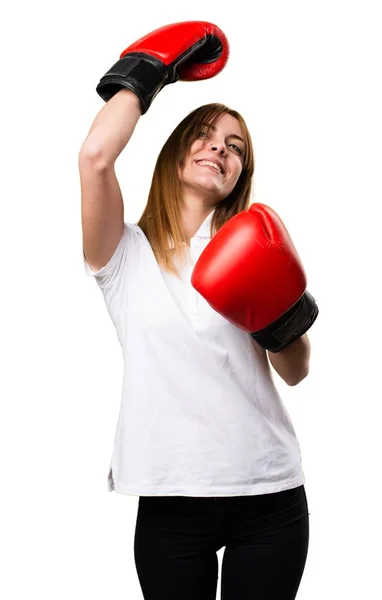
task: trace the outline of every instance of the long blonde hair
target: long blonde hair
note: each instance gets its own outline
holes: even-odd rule
[[[158,263],[163,270],[179,275],[178,271],[172,261],[172,254],[170,250],[169,239],[173,244],[173,251],[181,265],[186,258],[185,236],[180,224],[181,220],[180,206],[182,199],[181,183],[178,174],[178,166],[182,167],[189,148],[199,135],[200,129],[203,124],[214,125],[224,114],[229,114],[238,120],[244,135],[245,147],[242,171],[233,191],[216,205],[210,228],[211,237],[233,216],[249,208],[254,168],[254,153],[250,134],[243,118],[239,113],[222,104],[213,103],[199,107],[186,116],[179,124],[171,134],[160,151],[155,166],[147,203],[138,225],[146,235]]]

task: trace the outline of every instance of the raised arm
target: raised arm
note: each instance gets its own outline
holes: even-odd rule
[[[122,236],[124,224],[124,207],[122,195],[115,171],[115,161],[130,140],[141,113],[138,97],[131,91],[127,89],[122,89],[109,100],[101,110],[94,121],[87,137],[81,148],[79,156],[79,167],[81,186],[81,206],[84,255],[91,268],[95,271],[106,265],[112,256]]]
[[[165,85],[174,83],[179,79],[191,81],[213,77],[224,67],[228,59],[229,49],[226,37],[216,25],[200,21],[188,21],[164,26],[144,36],[124,50],[119,59],[100,80],[96,90],[106,103],[97,116],[80,151],[79,161],[82,201],[83,250],[90,267],[97,271],[110,260],[120,240],[124,225],[124,207],[121,191],[115,174],[114,163],[130,139],[139,117],[147,111],[156,95]]]

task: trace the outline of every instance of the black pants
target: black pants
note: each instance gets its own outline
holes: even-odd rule
[[[221,600],[293,600],[296,596],[304,569],[308,550],[309,536],[309,515],[304,485],[296,488],[275,493],[259,495],[227,497],[140,496],[134,542],[135,564],[144,599],[149,600],[216,600],[218,573],[218,558],[216,552],[225,546],[221,577]]]

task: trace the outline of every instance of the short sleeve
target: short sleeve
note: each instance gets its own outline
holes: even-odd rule
[[[131,260],[134,261],[134,254],[136,253],[139,236],[138,228],[136,225],[124,223],[124,229],[119,243],[114,253],[107,264],[98,271],[93,271],[83,255],[83,259],[85,274],[90,277],[94,277],[101,288],[113,285],[113,283],[121,277],[127,264],[127,260]]]

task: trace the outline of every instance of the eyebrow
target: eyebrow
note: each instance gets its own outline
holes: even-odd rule
[[[227,136],[238,140],[239,140],[245,144],[244,139],[238,135],[234,134],[230,134]],[[208,127],[212,129],[214,131],[216,131],[216,126],[208,123],[203,123],[202,126]]]

